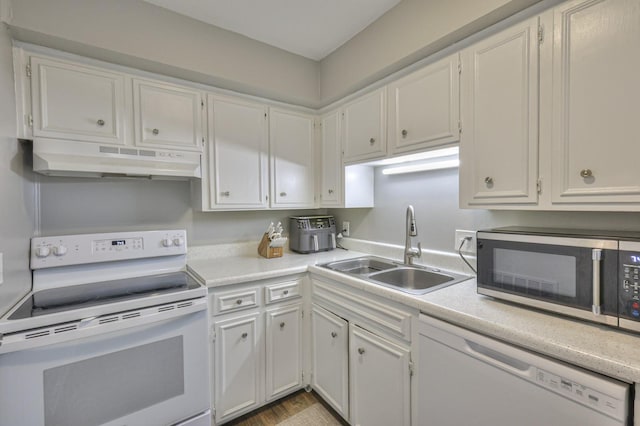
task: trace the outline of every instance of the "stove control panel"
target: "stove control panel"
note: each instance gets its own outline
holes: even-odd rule
[[[67,235],[63,236],[31,238],[31,269],[35,269],[84,264],[165,256],[182,255],[187,253],[186,230],[170,230],[168,231],[149,231],[95,234]]]

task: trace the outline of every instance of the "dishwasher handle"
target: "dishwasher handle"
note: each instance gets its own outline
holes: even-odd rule
[[[522,376],[530,376],[532,373],[532,366],[524,361],[519,360],[500,352],[469,340],[465,339],[466,351],[469,355],[482,360],[500,368],[508,370]]]

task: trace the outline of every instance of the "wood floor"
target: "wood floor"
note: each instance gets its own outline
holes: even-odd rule
[[[319,402],[338,420],[344,425],[349,425],[339,415],[314,392],[308,392],[301,390],[293,394],[261,408],[253,412],[238,418],[225,424],[231,426],[273,426],[300,412],[314,404]]]

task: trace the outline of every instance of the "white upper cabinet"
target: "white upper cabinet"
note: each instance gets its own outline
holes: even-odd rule
[[[280,208],[313,208],[315,203],[314,166],[314,117],[306,114],[275,108],[270,108],[269,116],[270,128],[271,182],[271,207]]]
[[[201,92],[188,88],[161,82],[138,79],[133,79],[134,122],[135,126],[135,145],[142,146],[169,149],[175,149],[201,151],[203,143],[202,132],[203,101]]]
[[[209,191],[210,208],[215,209],[262,209],[268,207],[268,146],[267,109],[265,105],[227,97],[208,95],[208,110],[209,140],[206,155],[208,176],[209,181],[203,184]]]
[[[388,123],[389,149],[392,154],[408,152],[456,142],[459,140],[459,57],[457,53],[425,67],[388,85],[389,106]]]
[[[460,145],[460,206],[526,203],[533,204],[537,203],[538,148],[538,18],[535,17],[492,36],[462,51],[462,91],[461,102],[463,130]]]
[[[125,129],[126,121],[125,90],[125,75],[87,66],[83,66],[60,60],[55,60],[31,56],[32,84],[31,91],[32,97],[33,137],[52,138],[121,145],[126,143]]]
[[[640,199],[640,176],[638,164],[640,145],[635,127],[638,119],[638,101],[640,97],[640,80],[637,73],[640,68],[640,8],[637,0],[583,0],[567,2],[554,9],[553,80],[552,117],[552,202],[554,206],[572,204],[590,205],[596,209],[638,210]]]
[[[343,146],[345,163],[355,162],[385,157],[387,152],[386,133],[386,88],[381,88],[345,105],[343,111],[344,116],[343,125]]]
[[[335,111],[321,117],[320,121],[321,135],[321,160],[320,207],[337,207],[342,205],[343,183],[344,168],[342,164],[341,129],[341,115],[339,111]]]

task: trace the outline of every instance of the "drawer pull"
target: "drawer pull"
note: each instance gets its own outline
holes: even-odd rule
[[[244,332],[245,333],[242,333],[241,337],[243,338],[241,339],[246,339],[248,337],[248,333]]]
[[[242,299],[238,299],[236,302],[237,305],[241,305],[243,303]]]
[[[159,129],[155,128],[152,130],[152,132],[154,135],[158,135],[159,133]]]
[[[280,327],[281,329],[285,327],[285,322],[281,322],[280,325]]]
[[[336,338],[337,337],[337,333],[334,331],[335,332],[331,332],[331,336],[332,338]]]
[[[105,125],[105,121],[101,119],[99,119],[98,121],[97,119],[97,123],[99,126],[103,126]]]
[[[362,348],[358,348],[358,353],[361,355],[365,353],[365,349],[361,347]]]
[[[485,184],[488,185],[492,185],[493,183],[493,178],[491,177],[486,177],[484,180]]]
[[[283,295],[288,295],[289,294],[289,290],[284,290],[283,293]]]

